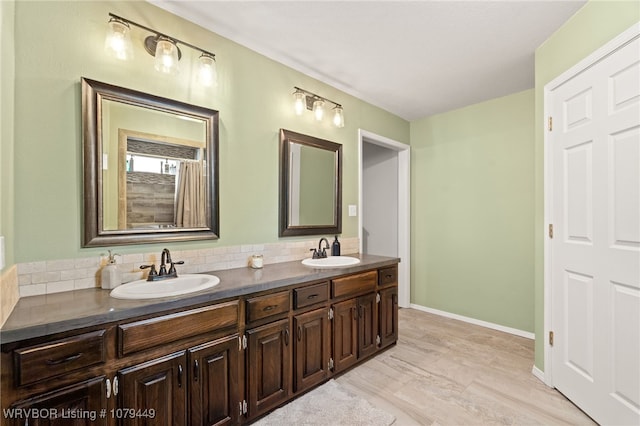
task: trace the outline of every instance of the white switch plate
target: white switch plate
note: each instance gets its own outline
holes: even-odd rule
[[[349,205],[348,208],[348,212],[350,217],[358,216],[357,215],[357,206],[355,205]]]
[[[5,253],[4,236],[0,236],[0,270],[4,268],[5,264]]]

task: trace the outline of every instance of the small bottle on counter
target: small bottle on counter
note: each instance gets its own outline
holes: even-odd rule
[[[332,244],[331,252],[331,256],[340,256],[340,243],[339,243],[337,235],[336,235],[334,240]]]
[[[122,280],[121,273],[117,266],[115,256],[121,256],[116,253],[112,253],[111,250],[108,250],[109,253],[108,258],[108,263],[102,268],[101,273],[101,285],[102,289],[106,289],[110,290],[115,288],[121,284]]]

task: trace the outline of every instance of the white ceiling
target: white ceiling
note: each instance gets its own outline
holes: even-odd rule
[[[544,41],[584,4],[586,0],[487,1],[483,0],[458,1],[232,1],[148,0],[158,6],[277,61],[408,120],[412,120],[528,89],[534,87],[534,52]]]

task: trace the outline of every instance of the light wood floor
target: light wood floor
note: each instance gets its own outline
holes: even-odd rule
[[[593,421],[558,392],[546,386],[531,373],[534,357],[532,340],[412,309],[401,309],[399,315],[399,340],[397,345],[337,378],[337,382],[374,405],[396,415],[394,426],[415,425],[468,425],[472,424],[529,425],[594,425]]]

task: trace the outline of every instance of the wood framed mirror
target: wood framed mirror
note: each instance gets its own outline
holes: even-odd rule
[[[82,247],[214,239],[219,237],[218,168],[218,112],[213,110],[88,79],[81,78],[82,98],[84,194]]]
[[[342,233],[342,145],[337,143],[283,129],[280,129],[280,181],[279,236],[338,234]]]

